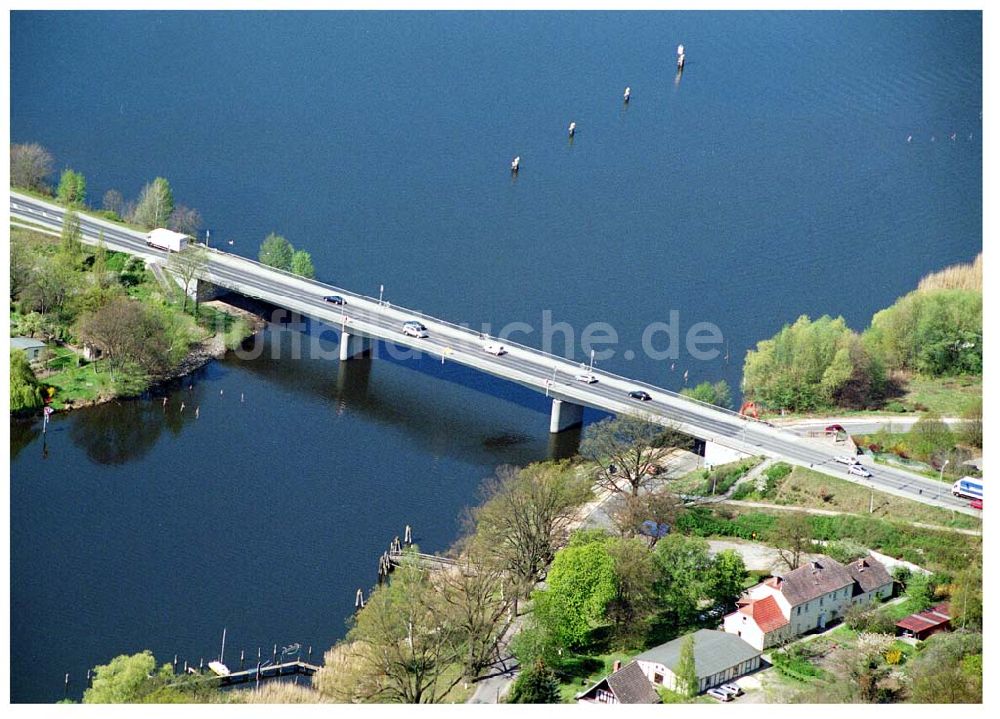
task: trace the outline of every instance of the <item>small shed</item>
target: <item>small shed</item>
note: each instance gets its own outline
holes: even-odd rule
[[[46,348],[45,343],[35,339],[26,337],[12,337],[10,341],[11,343],[11,349],[23,350],[29,361],[35,361],[39,359],[42,351]]]
[[[951,625],[950,607],[948,603],[943,603],[923,611],[909,615],[896,623],[897,631],[900,635],[923,640],[936,633],[944,631],[950,631]]]
[[[654,704],[662,701],[643,671],[637,663],[634,661],[624,667],[617,669],[620,663],[616,662],[616,670],[583,692],[576,695],[577,703],[624,704]]]

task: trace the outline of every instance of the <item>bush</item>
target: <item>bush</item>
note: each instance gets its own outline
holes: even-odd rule
[[[852,561],[868,555],[869,550],[857,542],[851,539],[834,540],[828,543],[825,548],[825,553],[832,558],[839,562],[846,564]]]

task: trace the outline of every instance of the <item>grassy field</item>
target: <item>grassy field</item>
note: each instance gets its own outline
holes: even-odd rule
[[[773,497],[766,500],[775,503],[860,514],[868,514],[872,504],[873,492],[867,487],[801,467],[795,467],[791,474],[779,482],[773,493]],[[876,491],[874,495],[874,516],[952,527],[975,529],[981,528],[981,521],[974,517],[926,505],[915,501]]]
[[[79,356],[69,348],[52,346],[49,350],[53,355],[46,365],[52,373],[40,377],[40,383],[57,388],[51,406],[57,410],[64,409],[66,399],[72,399],[76,404],[93,401],[100,398],[115,395],[115,387],[110,374],[107,370],[105,361],[99,361],[82,365],[78,363]]]
[[[960,417],[965,410],[977,400],[982,398],[982,376],[973,376],[950,378],[929,378],[914,376],[907,381],[905,395],[898,401],[910,411],[930,411],[939,413],[943,417]]]

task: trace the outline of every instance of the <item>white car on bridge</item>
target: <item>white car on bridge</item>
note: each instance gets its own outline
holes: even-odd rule
[[[402,332],[406,335],[417,338],[426,338],[429,336],[426,328],[422,323],[415,321],[408,321],[403,324]]]
[[[575,376],[575,380],[588,384],[592,384],[598,382],[598,378],[594,374],[590,372],[583,372]]]
[[[483,350],[488,353],[495,356],[501,356],[507,352],[506,348],[500,343],[492,341],[487,341],[483,346]]]

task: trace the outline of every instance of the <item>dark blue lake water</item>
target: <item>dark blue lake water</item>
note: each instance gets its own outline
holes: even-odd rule
[[[557,334],[553,349],[584,359],[579,339],[589,322],[607,322],[620,338],[604,368],[673,388],[723,377],[737,388],[744,351],[802,313],[843,315],[857,330],[929,271],[973,257],[982,246],[982,29],[980,13],[98,13],[14,12],[11,17],[11,140],[46,145],[58,165],[84,172],[93,205],[112,187],[131,199],[156,175],[169,178],[177,201],[200,209],[215,241],[251,257],[267,232],[278,231],[312,254],[319,278],[403,304],[494,331],[515,320],[532,328],[514,338],[542,347],[544,324],[566,322],[574,335]],[[212,365],[168,404],[176,411],[186,392],[201,409],[200,419],[164,411],[158,401],[123,402],[57,419],[44,442],[35,429],[13,428],[11,500],[12,700],[58,700],[66,670],[75,676],[117,654],[149,648],[162,659],[213,655],[223,626],[235,651],[298,641],[320,652],[343,634],[355,587],[371,585],[377,554],[408,521],[427,550],[441,550],[457,537],[460,509],[474,502],[477,484],[498,463],[531,461],[562,450],[549,445],[544,401],[503,385],[381,361],[339,377],[337,362],[273,359],[232,360]],[[641,348],[643,330],[676,310],[681,337],[697,321],[717,324],[730,349],[730,360],[653,359]],[[674,72],[677,44],[688,51],[683,77]],[[515,179],[507,168],[516,154],[523,164]]]

